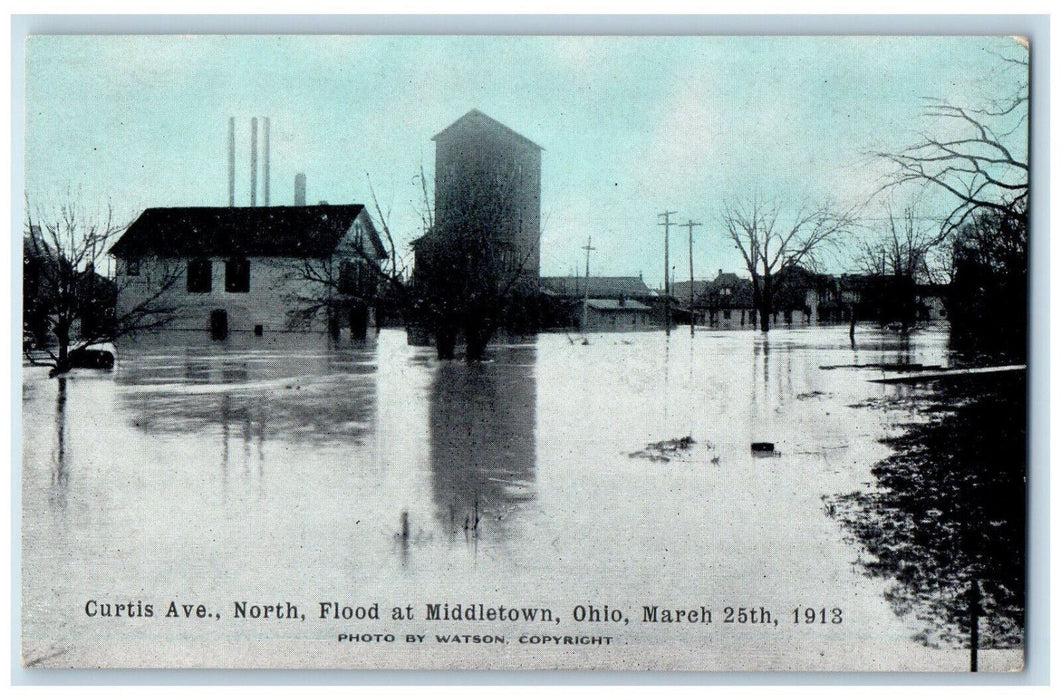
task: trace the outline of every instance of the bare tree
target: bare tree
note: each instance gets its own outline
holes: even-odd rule
[[[182,276],[180,266],[167,266],[151,293],[128,308],[117,310],[116,301],[121,290],[115,280],[97,272],[111,245],[128,225],[116,223],[110,204],[101,215],[90,211],[74,196],[68,202],[50,210],[31,207],[28,200],[24,250],[24,354],[29,363],[52,367],[51,376],[67,372],[80,352],[92,345],[109,342],[144,331],[157,330],[170,322],[176,310],[167,300],[167,292]]]
[[[928,100],[925,115],[931,122],[931,133],[923,133],[918,142],[898,152],[876,154],[894,165],[893,173],[884,185],[885,189],[909,185],[944,194],[950,205],[940,227],[940,233],[949,237],[953,254],[949,311],[952,339],[959,338],[973,348],[995,346],[999,340],[1014,340],[1008,351],[1020,356],[1025,354],[1029,186],[1029,48],[1015,43],[1005,54],[997,54],[996,77],[1014,86],[982,101],[979,106],[956,105],[936,99]]]
[[[429,194],[429,183],[422,166],[418,177],[423,198],[418,207],[422,235],[412,243],[416,260],[415,270],[401,250],[390,224],[391,210],[383,208],[369,177],[374,220],[385,253],[373,256],[368,246],[355,245],[335,258],[306,259],[285,275],[298,282],[290,300],[298,309],[297,317],[304,321],[322,314],[335,320],[354,310],[385,301],[397,308],[406,322],[432,334],[439,359],[453,359],[459,336],[465,340],[465,358],[470,362],[478,361],[499,329],[534,306],[537,290],[530,285],[527,274],[535,249],[532,244],[521,247],[505,237],[519,217],[515,194],[518,183],[518,172],[491,170],[488,177],[471,178],[463,186],[461,199],[448,220],[437,222]]]
[[[956,201],[940,225],[943,233],[951,233],[961,228],[976,211],[989,210],[1007,218],[1023,218],[1027,211],[1029,187],[1028,130],[1029,87],[1028,82],[1028,50],[1018,46],[1015,55],[998,55],[1000,72],[1007,75],[1015,73],[1015,88],[1007,95],[989,99],[980,107],[957,105],[927,97],[924,115],[931,123],[934,133],[924,132],[916,143],[897,152],[877,152],[877,156],[893,164],[896,168],[883,187],[890,188],[908,184],[931,187],[952,197]]]
[[[861,300],[872,304],[878,320],[881,324],[898,323],[901,330],[906,331],[915,325],[919,315],[917,290],[919,283],[937,281],[943,271],[938,257],[945,249],[946,235],[934,226],[926,228],[913,208],[907,206],[898,217],[888,206],[886,229],[861,241],[856,255],[858,266],[873,280],[872,289],[875,298]]]
[[[824,249],[834,244],[834,239],[849,228],[853,222],[853,212],[836,212],[827,206],[800,209],[792,217],[782,217],[782,207],[776,202],[768,203],[756,198],[749,202],[724,203],[721,216],[726,234],[740,252],[752,281],[754,306],[756,310],[760,329],[768,333],[773,312],[778,278],[795,266],[815,266],[818,254]]]
[[[348,246],[340,247],[331,257],[302,259],[293,268],[289,262],[278,263],[285,279],[294,283],[286,300],[295,308],[291,323],[300,324],[322,316],[326,318],[332,331],[336,333],[347,315],[353,333],[363,332],[368,307],[376,307],[379,314],[381,304],[391,303],[401,311],[412,304],[409,298],[409,263],[402,254],[389,224],[391,210],[384,211],[368,177],[374,212],[374,224],[382,249],[378,250],[372,241],[356,239]],[[429,227],[431,214],[425,185],[422,189],[427,212],[420,212],[423,225]]]
[[[467,362],[482,360],[487,345],[501,328],[534,325],[533,310],[537,300],[537,273],[529,274],[540,240],[540,228],[528,236],[523,234],[522,202],[520,196],[521,177],[516,165],[490,162],[481,169],[469,172],[453,192],[447,207],[436,213],[431,230],[417,241],[413,291],[416,307],[415,319],[434,333],[439,359],[454,358],[457,337],[463,335]]]

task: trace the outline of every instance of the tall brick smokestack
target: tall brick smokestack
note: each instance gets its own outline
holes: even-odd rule
[[[303,173],[297,173],[295,177],[294,192],[294,206],[306,206],[306,175]]]
[[[263,200],[264,206],[269,206],[270,200],[270,118],[265,116],[263,127],[263,138],[264,142],[263,147],[264,154],[263,173]]]
[[[228,161],[228,207],[235,207],[235,117],[230,117],[229,122]]]
[[[258,130],[257,117],[251,118],[251,178],[250,201],[250,206],[257,206],[258,153]]]

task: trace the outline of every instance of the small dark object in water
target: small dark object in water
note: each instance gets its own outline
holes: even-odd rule
[[[672,439],[648,444],[645,449],[630,453],[629,456],[635,458],[645,458],[655,462],[670,462],[670,455],[675,455],[680,451],[686,451],[696,442],[690,435],[685,437]],[[712,447],[709,442],[708,448]]]
[[[751,449],[753,453],[774,453],[774,443],[770,442],[753,442],[751,445]]]
[[[70,352],[69,359],[70,366],[75,368],[98,369],[112,369],[114,365],[114,356],[110,351],[95,349],[81,348]]]

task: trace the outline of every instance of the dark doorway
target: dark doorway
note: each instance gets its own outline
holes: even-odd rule
[[[349,320],[352,340],[365,340],[367,336],[367,332],[369,316],[367,306],[360,304],[354,304],[350,311],[350,316]]]
[[[211,312],[210,319],[210,330],[212,339],[217,340],[222,340],[228,337],[228,322],[227,311],[218,309]]]

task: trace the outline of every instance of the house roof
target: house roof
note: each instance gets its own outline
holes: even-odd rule
[[[732,273],[724,273],[720,272],[715,279],[706,284],[702,290],[697,294],[693,306],[700,308],[729,308],[733,309],[746,308],[751,308],[753,297],[751,280]],[[728,289],[728,294],[722,293]]]
[[[587,301],[587,305],[591,308],[603,311],[648,311],[652,308],[637,301],[629,300],[601,299],[592,299]]]
[[[714,285],[719,286],[734,286],[739,284],[742,278],[738,277],[735,273],[724,273],[720,272],[713,282]]]
[[[688,299],[690,291],[690,281],[678,281],[671,284],[671,295],[676,298],[681,299]],[[693,296],[698,296],[705,292],[713,283],[705,280],[697,280],[692,283]]]
[[[542,147],[510,128],[488,116],[476,109],[472,109],[457,120],[431,138],[436,141],[441,137],[457,131],[472,130],[486,130],[502,136],[515,139],[540,151]]]
[[[341,239],[365,208],[362,204],[336,205],[257,207],[182,207],[146,209],[129,227],[109,252],[119,258],[147,257],[224,256],[237,254],[252,257],[326,257],[332,254]],[[385,256],[385,250],[376,229],[369,225],[369,237],[378,257]]]
[[[629,297],[644,298],[655,296],[640,277],[544,277],[540,278],[540,286],[559,295],[571,295],[580,296],[586,294],[588,284],[588,296],[593,297]]]

